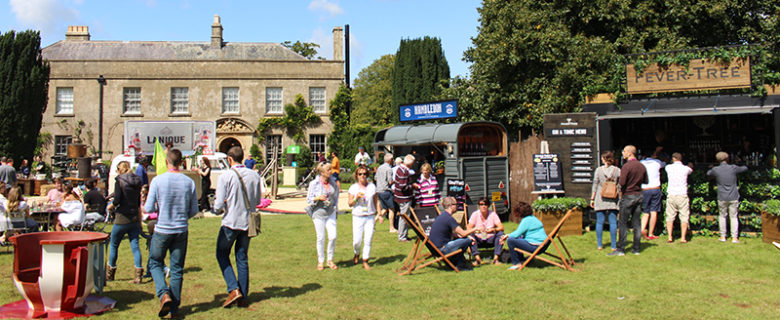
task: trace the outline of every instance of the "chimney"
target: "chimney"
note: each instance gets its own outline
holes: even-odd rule
[[[344,59],[343,37],[343,28],[339,26],[333,28],[333,60],[339,60],[339,61]]]
[[[68,29],[65,35],[65,41],[90,41],[90,36],[88,26],[68,26]]]
[[[223,29],[221,23],[219,15],[214,15],[214,20],[212,25],[211,46],[213,48],[221,48],[223,45],[223,38],[222,33]]]

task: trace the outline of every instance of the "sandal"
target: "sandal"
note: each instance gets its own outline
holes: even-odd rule
[[[324,270],[324,267],[322,263],[318,263],[317,268],[317,270],[321,271]]]
[[[329,268],[333,270],[337,270],[338,268],[338,266],[337,265],[332,262],[334,261],[328,261],[327,265],[328,265]]]
[[[371,270],[371,268],[368,263],[368,262],[364,260],[362,264],[363,268],[366,270]]]
[[[667,243],[672,243],[675,241],[673,239],[669,239],[668,238]]]
[[[359,262],[359,255],[357,254],[355,254],[353,258],[353,262],[354,264],[358,264]]]

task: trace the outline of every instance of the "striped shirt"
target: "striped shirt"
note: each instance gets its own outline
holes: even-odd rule
[[[413,186],[410,177],[411,176],[410,171],[405,165],[400,165],[396,170],[394,176],[394,182],[393,189],[395,202],[400,203],[405,203],[411,201],[413,194]]]
[[[427,207],[428,206],[435,206],[439,201],[440,197],[440,193],[438,185],[436,178],[431,174],[427,180],[421,175],[417,182],[419,186],[419,190],[415,190],[415,198],[419,206]]]

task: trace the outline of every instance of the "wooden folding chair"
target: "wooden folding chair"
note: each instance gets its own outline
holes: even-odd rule
[[[569,211],[564,216],[548,235],[544,242],[532,253],[516,248],[514,250],[529,256],[518,270],[521,270],[534,259],[537,259],[570,271],[576,271],[572,266],[576,264],[570,253],[562,240],[558,235],[559,231],[564,223],[571,215],[573,211]],[[556,261],[550,260],[539,255],[541,250],[546,246],[550,249],[548,244],[551,242],[557,253],[557,255],[549,253],[549,250],[545,250],[542,254],[550,257]],[[555,239],[557,239],[560,245],[560,247],[556,244]]]
[[[441,264],[443,262],[457,272],[460,270],[449,260],[449,258],[462,252],[460,249],[445,255],[433,244],[424,230],[415,220],[415,218],[411,218],[405,215],[400,215],[405,221],[408,227],[410,227],[417,235],[415,242],[408,256],[404,261],[402,266],[396,272],[400,275],[406,275],[435,263]],[[413,209],[410,209],[413,216],[417,216]],[[427,248],[428,252],[423,252],[422,247]]]

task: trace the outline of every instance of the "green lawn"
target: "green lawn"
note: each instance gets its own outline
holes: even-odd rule
[[[645,242],[640,256],[606,257],[606,251],[595,250],[595,232],[564,238],[578,263],[579,272],[569,272],[555,267],[532,263],[530,268],[520,271],[507,271],[506,266],[483,265],[470,272],[455,273],[430,267],[408,276],[398,277],[395,273],[412,244],[396,242],[395,235],[387,232],[387,223],[380,225],[374,239],[371,271],[352,265],[351,233],[351,216],[339,216],[339,237],[335,254],[340,270],[317,271],[313,224],[307,216],[264,216],[264,233],[253,240],[250,249],[250,307],[246,309],[220,309],[227,291],[213,253],[220,220],[212,218],[191,221],[187,261],[185,271],[182,312],[191,319],[293,318],[298,319],[333,318],[356,319],[448,318],[455,319],[542,319],[553,318],[572,319],[633,318],[656,319],[763,319],[776,318],[780,313],[780,251],[758,239],[745,239],[741,244],[721,243],[715,238],[694,238],[687,244],[668,244],[662,239]],[[97,318],[153,319],[159,306],[152,281],[137,286],[126,282],[132,278],[132,257],[126,240],[121,247],[116,281],[109,283],[104,294],[118,301],[115,309]],[[13,255],[0,249],[0,268],[6,284],[0,292],[0,303],[4,304],[21,299],[12,283],[11,275]],[[508,224],[510,232],[516,225]],[[144,262],[148,253],[143,251]]]

